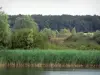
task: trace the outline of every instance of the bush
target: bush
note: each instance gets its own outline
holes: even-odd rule
[[[77,33],[76,35],[72,35],[71,37],[66,39],[64,43],[65,46],[69,48],[75,49],[88,50],[92,49],[92,50],[96,49],[99,50],[100,49],[100,45],[93,40],[92,37],[87,34],[88,35],[84,35],[84,33],[82,32]]]
[[[33,40],[33,31],[29,29],[21,29],[13,31],[12,38],[12,48],[24,48],[24,49],[28,48],[32,48]]]
[[[100,43],[100,31],[96,31],[94,34],[93,40],[94,39],[99,45]]]
[[[39,48],[44,49],[48,47],[47,44],[48,46],[48,38],[43,34],[39,32],[33,36],[33,40],[34,38],[33,43],[33,48]]]

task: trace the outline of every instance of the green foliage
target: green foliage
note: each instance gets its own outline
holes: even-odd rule
[[[58,37],[66,37],[66,38],[72,35],[71,34],[71,33],[69,29],[63,28],[65,29],[61,29],[59,32]]]
[[[55,64],[63,64],[78,65],[82,65],[84,67],[88,66],[86,65],[94,67],[97,66],[99,66],[100,64],[100,51],[95,51],[97,50],[93,51],[85,51],[79,50],[81,51],[77,50],[40,50],[36,49],[34,50],[14,50],[0,51],[0,63],[6,63],[13,64],[11,63],[16,64],[23,64],[23,65],[27,63],[27,64],[31,65],[32,64],[52,64],[50,63]]]
[[[64,44],[68,49],[72,49],[85,50],[100,50],[100,45],[99,45],[96,43],[92,41],[85,41],[81,42],[83,41],[79,42],[80,41],[76,42],[71,41],[69,42],[70,41],[64,43]]]
[[[72,30],[72,35],[76,35],[76,29],[75,26]]]
[[[51,28],[52,30],[56,30],[61,31],[59,30],[65,28],[72,29],[74,27],[76,27],[77,32],[93,32],[97,30],[100,30],[100,16],[94,15],[95,16],[87,15],[73,15],[75,16],[71,15],[31,15],[34,20],[36,21],[39,26],[40,30],[44,29],[45,28]],[[13,28],[14,22],[14,21],[16,18],[17,17],[22,15],[10,15],[9,21],[10,20],[11,21],[10,24]]]
[[[86,35],[82,32],[78,32],[78,33],[75,34],[77,35],[72,35],[71,37],[67,38],[66,39],[64,43],[64,45],[68,48],[76,49],[83,50],[91,50],[89,49],[96,50],[100,50],[100,45],[93,40],[90,34],[88,36],[88,32]]]
[[[94,39],[99,45],[100,43],[100,31],[96,31],[94,34],[93,40]]]
[[[32,16],[27,15],[25,16],[17,17],[15,21],[14,29],[18,29],[27,28],[31,28],[29,29],[34,28],[35,30],[39,30],[38,29],[37,23],[30,17]]]
[[[2,46],[7,47],[9,45],[10,41],[10,37],[11,33],[8,22],[8,17],[4,12],[0,12],[0,47],[4,47]]]
[[[49,22],[49,20],[45,21],[44,19],[44,22],[46,22],[45,27],[48,27],[41,30],[42,24],[40,27],[39,25],[40,31],[40,33],[38,27],[38,26],[36,22],[40,22],[36,20],[36,19],[35,17],[35,22],[32,17],[28,15],[23,15],[15,16],[14,18],[12,17],[10,17],[10,19],[12,18],[12,19],[16,18],[16,19],[15,21],[14,19],[12,24],[11,20],[9,20],[8,21],[8,16],[5,13],[1,12],[0,13],[0,37],[1,35],[0,40],[0,49],[9,48],[14,48],[12,49],[16,48],[29,49],[33,48],[50,49],[63,49],[67,48],[80,49],[100,49],[99,45],[100,43],[100,31],[96,31],[95,33],[90,32],[86,33],[82,32],[77,32],[76,34],[76,28],[74,28],[78,26],[75,26],[70,33],[70,29],[67,29],[63,27],[60,29],[56,30],[53,30],[49,28],[52,27],[51,24],[47,23]],[[86,25],[88,24],[84,22],[86,21],[80,20],[80,24],[82,25],[86,32],[89,29],[86,29],[84,25]],[[8,22],[9,21],[10,25],[11,24],[13,28],[10,30]],[[55,28],[60,28],[60,26],[56,25],[55,24]],[[11,36],[11,31],[12,29],[12,34]],[[76,22],[72,21],[75,23],[78,23]],[[13,25],[13,23],[14,23],[15,23],[14,26]],[[96,19],[96,20],[100,21],[97,19]],[[64,24],[66,22],[65,20]],[[59,32],[57,31],[59,30]],[[82,31],[84,31],[83,29]]]
[[[29,29],[23,28],[25,29],[19,29],[14,31],[12,37],[12,48],[20,48],[24,49],[37,48],[43,48],[41,49],[45,48],[47,41],[48,40],[46,36],[39,32],[34,32],[34,30],[33,29]]]
[[[33,43],[33,32],[31,28],[31,30],[29,29],[21,29],[13,31],[12,38],[12,48],[31,48]]]
[[[69,38],[65,39],[69,41],[74,41],[75,42],[79,40],[82,40],[82,37],[84,40],[85,37],[83,32],[78,32],[80,33],[77,33],[73,35],[72,34]]]
[[[41,36],[38,31],[38,27],[36,23],[34,21],[30,16],[22,16],[20,17],[19,17],[16,19],[14,28],[12,36],[12,48],[24,48],[24,49],[37,47],[38,44],[39,46],[39,44],[41,40],[41,38],[40,40]]]
[[[41,32],[41,33],[48,37],[49,36],[55,37],[57,32],[58,31],[54,31],[50,29],[46,28],[45,28],[39,32]]]
[[[35,34],[33,34],[33,48],[37,48],[44,49],[48,47],[47,45],[48,41],[48,37],[47,39],[46,35],[43,34],[39,32]]]
[[[65,28],[63,29],[61,29],[60,32],[61,34],[65,34],[71,32]]]
[[[60,33],[56,30],[55,33],[56,31],[56,36]]]

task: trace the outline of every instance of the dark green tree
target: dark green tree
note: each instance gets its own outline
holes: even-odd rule
[[[75,26],[72,30],[72,35],[76,35],[76,29]]]
[[[4,47],[2,46],[7,47],[10,40],[10,37],[11,33],[10,28],[8,22],[8,18],[7,14],[3,13],[5,12],[0,12],[0,46],[2,47]]]
[[[15,22],[13,33],[12,38],[12,48],[32,48],[34,43],[34,40],[36,40],[36,34],[38,34],[38,27],[36,22],[29,16],[20,16],[22,17],[18,17]]]
[[[14,29],[17,29],[28,28],[36,30],[38,29],[37,23],[33,20],[31,16],[27,15],[25,16],[17,17],[15,21]]]
[[[93,37],[95,41],[99,44],[100,44],[100,31],[97,30],[94,34],[94,37]]]

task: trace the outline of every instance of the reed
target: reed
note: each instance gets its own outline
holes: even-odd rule
[[[28,64],[28,65],[37,64],[54,64],[67,65],[65,64],[74,65],[82,65],[84,67],[88,65],[89,66],[93,66],[97,67],[100,66],[100,51],[98,51],[94,50],[96,51],[91,50],[93,51],[89,50],[85,51],[79,50],[40,50],[36,49],[34,50],[1,50],[0,53],[0,63],[2,64],[11,65],[9,64],[14,64],[16,66],[17,64],[17,66],[21,64],[23,65]]]

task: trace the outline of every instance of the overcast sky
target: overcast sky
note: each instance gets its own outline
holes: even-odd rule
[[[3,8],[2,10],[9,14],[36,14],[51,15],[49,14],[54,15],[68,14],[75,15],[88,15],[86,14],[91,15],[97,14],[95,15],[100,15],[100,0],[0,0],[0,6],[4,7]]]

